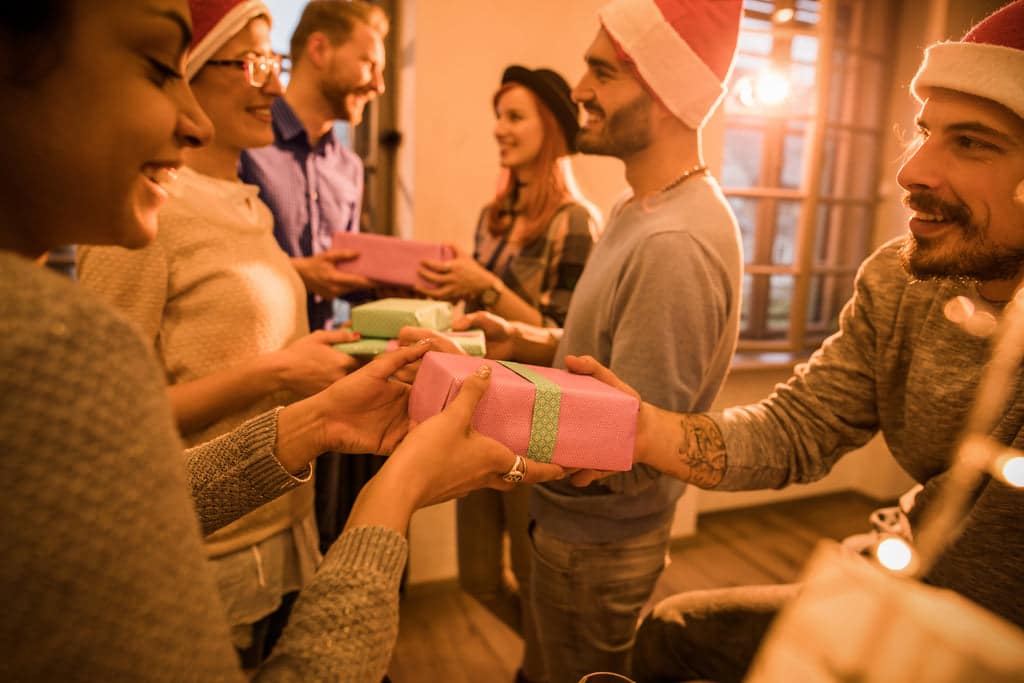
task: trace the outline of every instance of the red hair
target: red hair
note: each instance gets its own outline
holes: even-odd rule
[[[525,220],[522,244],[528,244],[540,237],[557,210],[572,196],[558,159],[568,154],[568,144],[553,114],[531,90],[515,82],[510,82],[501,86],[493,96],[495,110],[501,97],[512,88],[520,87],[528,92],[537,109],[542,125],[542,142],[536,159],[532,162],[534,170],[533,181],[522,187],[517,203],[521,210],[516,212]],[[487,228],[492,235],[499,236],[509,233],[514,221],[508,219],[515,186],[511,171],[503,169],[496,195],[487,208],[485,219]]]

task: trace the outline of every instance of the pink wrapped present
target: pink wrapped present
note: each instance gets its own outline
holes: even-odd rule
[[[407,240],[392,236],[359,233],[335,232],[333,240],[334,248],[355,250],[361,253],[357,259],[337,263],[338,269],[379,282],[410,287],[418,286],[433,287],[431,283],[418,276],[417,271],[422,259],[449,260],[455,257],[450,247],[434,243],[412,240]]]
[[[479,403],[473,418],[473,425],[478,431],[503,443],[515,453],[539,461],[556,463],[564,467],[624,471],[632,467],[639,403],[638,399],[588,376],[551,368],[502,362],[428,351],[423,359],[410,395],[409,414],[414,420],[422,421],[440,412],[456,395],[464,379],[484,363],[492,367],[491,385]]]

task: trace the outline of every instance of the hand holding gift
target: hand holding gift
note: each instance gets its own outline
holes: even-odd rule
[[[498,278],[469,255],[463,253],[454,246],[449,246],[454,256],[450,260],[424,259],[418,271],[420,278],[429,282],[431,286],[417,287],[417,291],[432,298],[453,301],[463,299],[471,301],[475,300],[484,292],[491,288]]]
[[[279,379],[280,386],[300,396],[309,396],[325,388],[355,369],[358,365],[357,361],[350,355],[338,353],[332,346],[356,340],[358,336],[349,330],[344,329],[331,331],[320,330],[300,338],[284,348],[267,356],[268,361],[275,366],[275,374]]]
[[[307,290],[325,299],[333,299],[353,291],[371,288],[374,283],[360,275],[344,272],[338,265],[359,258],[359,252],[348,249],[333,249],[308,257],[292,258],[292,264],[302,279]]]
[[[609,386],[593,378],[556,369],[508,362],[484,361],[492,370],[492,387],[479,403],[473,421],[474,428],[510,447],[513,452],[537,462],[551,462],[567,468],[587,468],[614,471],[630,470],[633,463],[633,447],[639,401],[636,396]],[[410,396],[409,410],[411,419],[419,421],[438,413],[453,400],[463,382],[480,364],[479,360],[450,354],[428,353],[423,359]]]
[[[563,468],[554,464],[532,462],[527,465],[504,445],[474,429],[473,424],[478,405],[488,391],[490,371],[477,360],[468,359],[471,369],[445,409],[412,429],[381,470],[362,490],[350,515],[347,525],[373,524],[390,526],[404,532],[415,509],[461,496],[483,486],[507,491],[514,486],[510,472],[525,470],[521,483],[535,483],[561,478],[564,474]]]
[[[636,432],[636,438],[633,458],[636,463],[644,463],[660,471],[672,474],[677,464],[680,433],[678,426],[680,415],[662,409],[642,400],[638,392],[622,381],[610,370],[590,356],[578,356],[568,355],[565,359],[566,368],[572,372],[589,376],[619,390],[635,397],[640,403]],[[582,470],[573,474],[571,478],[572,483],[578,486],[584,486],[608,474],[591,470]],[[677,444],[676,448],[667,448],[665,444]]]

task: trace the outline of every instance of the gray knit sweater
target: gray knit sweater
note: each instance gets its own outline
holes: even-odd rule
[[[845,453],[860,447],[880,430],[899,465],[924,486],[911,515],[912,524],[935,499],[969,410],[990,349],[988,341],[967,334],[944,316],[944,305],[955,296],[977,297],[974,288],[948,281],[912,282],[899,263],[897,240],[882,247],[860,267],[854,295],[841,314],[840,328],[785,385],[779,385],[772,396],[758,404],[730,409],[715,417],[723,433],[729,459],[720,489],[736,490],[775,487],[822,478]],[[955,590],[1024,627],[1024,493],[987,478],[977,493],[965,530],[930,573],[929,582]],[[1016,392],[991,436],[1005,444],[1024,448],[1024,378],[1018,375]]]
[[[183,453],[167,401],[162,375],[150,352],[126,322],[65,279],[8,252],[0,252],[0,473],[5,489],[0,496],[0,681],[242,681],[219,600],[202,551],[201,534],[207,534],[302,482],[282,469],[275,457],[276,411],[260,415],[227,436]],[[260,673],[260,680],[380,681],[397,634],[397,587],[407,554],[402,536],[384,528],[365,527],[347,531],[332,548],[312,584],[305,589],[273,657]]]
[[[709,176],[697,176],[645,202],[625,195],[612,212],[602,237],[596,244],[572,299],[562,338],[553,365],[562,368],[567,354],[593,355],[652,404],[682,413],[709,409],[726,376],[734,351],[739,327],[742,263],[739,227],[716,181]],[[602,543],[619,541],[669,525],[684,484],[640,464],[628,472],[616,474],[579,489],[564,479],[535,486],[531,500],[531,513],[549,534],[581,542]]]

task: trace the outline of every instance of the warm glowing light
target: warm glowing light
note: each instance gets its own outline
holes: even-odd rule
[[[777,106],[786,100],[789,94],[790,87],[789,82],[786,78],[777,72],[773,71],[767,71],[758,76],[755,86],[755,92],[757,100],[762,103],[769,106]]]
[[[994,462],[993,473],[1001,480],[1015,487],[1020,488],[1024,487],[1024,456],[1016,454],[1007,454],[997,458]]]
[[[745,76],[738,80],[736,86],[738,99],[743,106],[750,108],[759,106],[770,107],[775,107],[780,105],[788,99],[790,91],[790,84],[787,78],[779,72],[772,70],[768,70],[753,76]]]
[[[775,23],[782,24],[789,22],[795,17],[795,10],[792,8],[783,8],[778,10],[774,13],[772,18]]]
[[[876,556],[880,564],[887,569],[898,572],[907,569],[910,565],[914,556],[913,551],[909,545],[902,538],[890,537],[881,541],[875,549]]]
[[[974,303],[968,297],[960,295],[947,302],[944,308],[944,314],[947,319],[955,324],[962,325],[974,314],[976,309]]]

